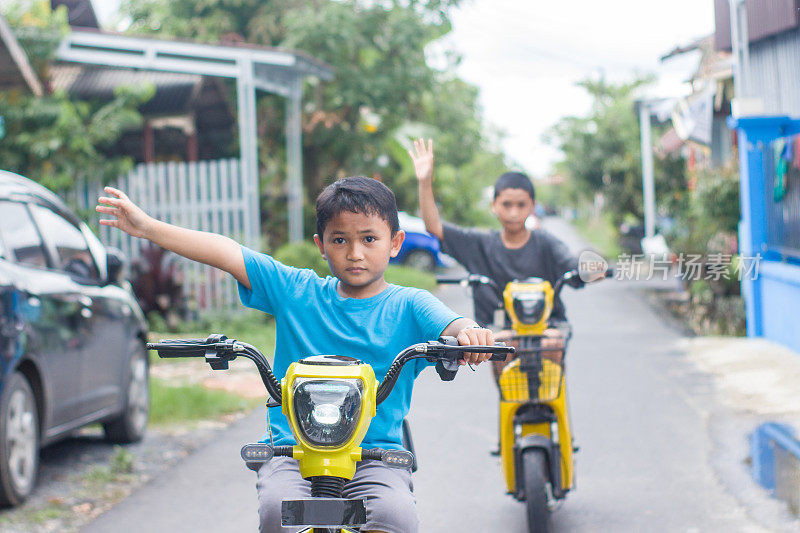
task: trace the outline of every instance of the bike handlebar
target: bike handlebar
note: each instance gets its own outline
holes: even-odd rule
[[[166,339],[156,343],[147,343],[147,350],[157,350],[160,358],[166,358],[193,357],[205,357],[206,349],[205,343],[207,339]]]
[[[498,285],[490,278],[486,276],[477,274],[469,274],[466,276],[437,276],[436,281],[440,284],[460,284],[465,286],[488,285],[496,289],[499,289]],[[554,301],[558,298],[565,283],[579,275],[579,271],[576,269],[565,272],[557,281],[554,286]],[[603,274],[603,279],[612,278],[614,273],[613,267],[608,267]]]
[[[498,289],[498,285],[492,279],[486,276],[477,274],[469,274],[466,276],[436,276],[437,283],[442,284],[458,284],[466,286],[488,285]]]
[[[243,356],[253,361],[270,396],[279,403],[281,402],[281,386],[279,381],[275,376],[265,356],[257,349],[251,345],[228,338],[224,335],[218,334],[213,334],[205,339],[163,339],[156,343],[148,343],[146,346],[148,350],[156,350],[161,358],[192,357],[204,357],[206,362],[215,370],[224,370],[228,369],[229,362],[239,356]]]
[[[376,397],[376,404],[379,404],[386,399],[394,386],[404,365],[411,360],[423,358],[431,362],[435,362],[437,372],[442,380],[449,381],[454,378],[464,353],[492,353],[490,360],[505,360],[507,354],[511,354],[515,351],[514,347],[507,346],[503,343],[498,343],[492,346],[484,345],[459,345],[456,338],[444,336],[437,341],[432,341],[411,346],[400,353],[396,357],[379,386]]]
[[[206,362],[215,370],[228,369],[228,363],[238,356],[245,356],[256,364],[264,384],[271,397],[279,404],[281,403],[281,384],[274,374],[265,356],[257,349],[249,344],[234,340],[220,334],[214,334],[204,339],[164,339],[156,343],[146,343],[147,350],[156,350],[161,358],[194,357],[204,357]],[[458,368],[458,361],[463,358],[463,353],[491,353],[490,360],[505,360],[507,354],[514,353],[514,347],[508,347],[501,343],[493,346],[481,345],[459,345],[454,337],[443,337],[438,341],[432,341],[411,346],[397,355],[379,386],[377,394],[377,403],[381,403],[392,390],[403,367],[410,360],[421,358],[437,363],[437,371],[444,380],[452,380]]]

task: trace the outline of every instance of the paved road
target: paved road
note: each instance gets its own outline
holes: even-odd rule
[[[565,301],[576,332],[569,353],[569,389],[575,436],[582,449],[577,458],[577,489],[554,516],[555,531],[656,531],[661,532],[758,531],[741,506],[725,491],[709,465],[715,452],[707,430],[711,391],[707,378],[692,371],[676,345],[681,336],[647,305],[635,285],[610,280],[579,291],[565,290]],[[416,388],[410,417],[421,468],[414,477],[423,532],[526,531],[523,506],[504,494],[498,460],[487,453],[496,443],[496,395],[488,367],[480,367],[477,372],[461,371],[453,383],[441,383],[431,369],[422,374]],[[263,424],[259,411],[233,425],[220,439],[208,445],[157,478],[83,530],[87,532],[168,531],[248,531],[256,528],[255,476],[243,468],[237,455],[241,443],[258,435]],[[469,301],[459,287],[443,288],[438,296],[460,312],[470,313]],[[555,220],[548,226],[575,248],[580,244],[567,226]]]
[[[707,414],[712,392],[705,376],[697,375],[685,361],[676,344],[682,336],[648,305],[637,285],[610,280],[575,291],[567,287],[563,296],[575,331],[568,357],[568,384],[575,439],[582,448],[576,459],[577,488],[554,515],[553,529],[560,532],[633,531],[683,532],[696,531],[758,531],[735,500],[723,490],[709,464],[713,451],[707,428]],[[496,405],[488,367],[474,374],[461,373],[452,387],[427,374],[416,387],[411,418],[422,463],[415,484],[424,531],[502,531],[510,533],[527,531],[522,504],[503,494],[499,461],[486,453],[495,443]],[[581,243],[567,225],[552,220],[548,227],[577,251]],[[453,306],[464,305],[453,288],[443,288],[439,296]],[[444,422],[449,412],[453,422]]]

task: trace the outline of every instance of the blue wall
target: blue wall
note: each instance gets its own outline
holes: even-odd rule
[[[746,302],[747,333],[749,337],[762,337],[781,343],[800,353],[800,266],[782,262],[777,254],[772,253],[767,245],[766,210],[766,182],[763,146],[771,141],[800,133],[800,120],[794,120],[787,117],[748,117],[737,119],[729,119],[729,127],[738,129],[739,140],[741,220],[739,226],[739,240],[740,254],[744,257],[761,257],[755,278],[744,276],[742,280],[742,293]]]
[[[763,261],[759,268],[759,275],[762,315],[762,336],[790,347],[796,351],[800,352],[800,267],[772,261]]]

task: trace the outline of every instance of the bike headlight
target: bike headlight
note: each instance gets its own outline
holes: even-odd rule
[[[546,307],[546,298],[544,292],[533,291],[517,293],[513,295],[513,302],[514,310],[518,320],[522,323],[528,325],[534,325],[541,321]]]
[[[358,424],[362,406],[363,385],[360,379],[352,379],[296,378],[293,385],[293,400],[294,414],[303,437],[311,444],[319,446],[338,446],[347,442],[353,434]]]

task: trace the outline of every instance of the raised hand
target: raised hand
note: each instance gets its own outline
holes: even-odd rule
[[[420,138],[414,141],[414,150],[407,150],[414,164],[416,176],[419,181],[430,181],[433,177],[433,166],[434,162],[433,147],[433,143],[432,139],[428,139],[427,146],[425,140]]]
[[[129,199],[125,193],[112,187],[105,187],[103,191],[112,196],[101,196],[98,200],[99,205],[95,206],[97,212],[115,217],[115,219],[101,219],[99,224],[115,227],[135,237],[147,238],[147,232],[153,219]]]

